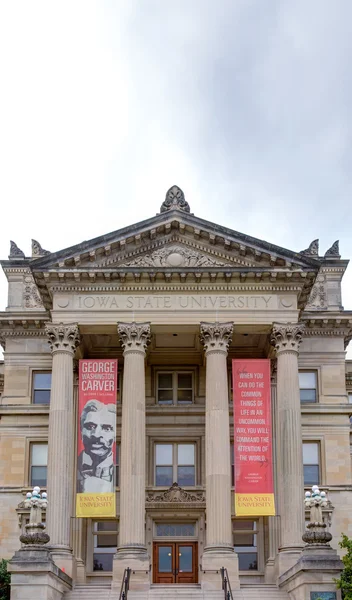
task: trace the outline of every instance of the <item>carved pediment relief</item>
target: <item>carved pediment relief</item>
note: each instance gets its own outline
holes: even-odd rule
[[[205,503],[205,495],[203,491],[189,492],[180,487],[177,483],[174,483],[169,489],[163,492],[155,492],[157,491],[148,492],[146,500],[147,504],[166,503]]]
[[[128,261],[122,263],[117,266],[122,267],[151,267],[156,268],[161,267],[165,268],[200,267],[222,267],[231,264],[229,261],[221,261],[197,250],[180,245],[172,245],[135,257]]]

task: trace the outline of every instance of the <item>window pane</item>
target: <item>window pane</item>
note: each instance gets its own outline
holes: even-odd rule
[[[160,390],[159,388],[158,397],[158,403],[161,404],[172,404],[173,402],[173,391],[171,390]]]
[[[252,570],[256,570],[258,569],[257,560],[257,553],[253,552],[254,553],[238,553],[239,565],[239,570],[245,571]],[[235,550],[236,552],[236,548],[235,546]]]
[[[108,554],[102,553],[94,553],[93,556],[93,571],[112,571],[113,561],[114,552],[110,553],[112,554],[106,553]]]
[[[299,375],[299,381],[300,389],[316,389],[316,373],[314,372],[300,372]]]
[[[31,444],[31,465],[34,466],[46,466],[47,464],[48,452],[48,445],[46,444]]]
[[[194,465],[194,444],[179,444],[178,447],[178,465]]]
[[[319,462],[318,443],[303,443],[303,463],[306,464],[314,464],[318,466]]]
[[[36,404],[50,404],[50,390],[34,390],[33,395],[33,403]]]
[[[158,537],[167,536],[182,536],[187,537],[195,535],[195,525],[190,523],[188,524],[156,524],[156,534]]]
[[[178,390],[178,393],[177,400],[179,404],[191,404],[193,400],[192,391],[193,390]]]
[[[178,471],[177,483],[182,486],[182,485],[187,486],[194,486],[195,484],[195,468],[192,466],[180,466],[182,467],[178,467],[177,473]]]
[[[45,487],[47,482],[47,467],[45,466],[35,466],[31,467],[31,485],[34,486],[36,485],[41,487]]]
[[[178,547],[179,555],[179,572],[192,572],[193,570],[193,546],[180,546]]]
[[[173,387],[172,376],[171,372],[166,374],[159,374],[158,379],[158,387],[162,389],[172,389]]]
[[[348,396],[348,400],[351,405],[352,403],[352,394],[349,393]]]
[[[234,537],[235,545],[245,547],[245,546],[252,547],[256,547],[257,543],[256,542],[256,534],[250,533],[239,533],[235,532]]]
[[[233,521],[233,529],[234,531],[241,530],[252,531],[256,531],[257,529],[257,521],[249,520],[237,520],[237,519]]]
[[[172,466],[170,467],[161,467],[157,466],[156,469],[156,484],[157,486],[161,486],[170,487],[173,483],[173,470]]]
[[[97,548],[103,548],[116,547],[117,545],[117,534],[101,534],[103,535],[98,535],[96,536],[97,540]]]
[[[159,572],[170,573],[172,572],[172,547],[170,546],[159,546],[158,549],[158,564],[157,569]]]
[[[33,384],[34,389],[47,389],[51,390],[51,382],[52,374],[50,373],[34,373],[34,386]]]
[[[320,481],[319,480],[319,465],[304,465],[304,484],[307,485],[319,485]]]
[[[316,390],[314,389],[301,389],[300,392],[300,399],[301,403],[305,403],[316,402]]]
[[[170,444],[156,444],[156,465],[172,465],[173,462],[172,457],[172,445]]]
[[[178,388],[181,389],[192,389],[192,374],[190,373],[188,374],[179,374],[178,377]]]
[[[93,524],[95,525],[94,530],[97,531],[102,532],[106,532],[117,531],[117,521],[100,521]]]

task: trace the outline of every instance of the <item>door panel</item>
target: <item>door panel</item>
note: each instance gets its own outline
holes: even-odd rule
[[[162,584],[187,583],[197,583],[198,577],[197,543],[193,542],[172,542],[168,543],[154,543],[153,554],[153,582]]]

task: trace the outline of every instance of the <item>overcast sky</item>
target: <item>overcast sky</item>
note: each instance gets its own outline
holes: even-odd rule
[[[55,251],[152,216],[158,212],[167,189],[174,184],[181,186],[195,215],[299,252],[315,238],[320,238],[321,255],[339,238],[342,258],[352,257],[351,216],[352,158],[351,38],[352,4],[350,0],[112,0],[30,1],[4,0],[0,5],[0,138],[1,258],[8,258],[10,238],[29,256],[32,237],[38,240],[44,248]],[[345,309],[352,309],[352,265],[344,277],[343,298]],[[6,278],[0,274],[0,309],[6,309]]]

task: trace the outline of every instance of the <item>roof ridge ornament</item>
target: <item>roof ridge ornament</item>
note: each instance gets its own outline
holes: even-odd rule
[[[38,241],[34,239],[32,239],[32,258],[36,258],[45,256],[50,254],[51,252],[42,248],[42,247]]]
[[[25,255],[23,251],[19,248],[15,242],[11,240],[10,243],[10,253],[8,256],[9,259],[15,258],[17,259],[21,258],[19,259],[25,258]]]
[[[334,242],[334,243],[326,252],[324,256],[324,258],[340,258],[341,256],[339,250],[339,240],[338,240]]]
[[[319,254],[319,239],[314,239],[316,240],[313,240],[307,249],[301,251],[300,253],[304,255],[311,256],[318,256]]]
[[[165,199],[161,206],[160,211],[162,213],[171,210],[175,209],[190,213],[190,207],[188,203],[185,199],[184,192],[176,185],[174,185],[167,191]]]

